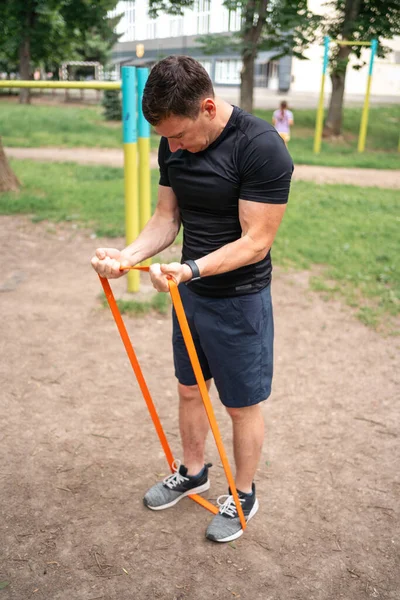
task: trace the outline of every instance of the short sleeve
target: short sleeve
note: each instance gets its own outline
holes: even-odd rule
[[[274,204],[286,204],[288,199],[293,168],[293,162],[283,141],[277,132],[271,130],[258,135],[249,142],[242,150],[240,154],[240,190],[239,199]]]
[[[160,174],[159,183],[161,186],[171,187],[169,180],[168,174],[168,170],[165,163],[165,158],[166,152],[168,148],[168,142],[166,138],[162,137],[160,140],[158,152],[158,161]]]

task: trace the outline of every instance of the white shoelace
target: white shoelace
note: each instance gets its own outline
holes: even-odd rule
[[[233,517],[233,518],[238,516],[236,505],[234,500],[233,495],[222,495],[217,498],[217,503],[219,507],[219,513],[222,514],[226,513],[229,517]],[[240,498],[239,496],[239,500],[241,504],[245,501],[245,498]]]
[[[172,467],[175,472],[168,476],[163,479],[163,484],[167,486],[168,488],[173,489],[178,485],[184,482],[189,480],[188,478],[181,475],[179,471],[181,464],[181,460],[175,459],[172,465]]]

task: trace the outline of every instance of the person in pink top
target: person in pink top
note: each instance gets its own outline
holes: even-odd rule
[[[280,109],[274,110],[273,116],[272,123],[286,144],[290,141],[290,128],[294,123],[293,113],[287,108],[287,101],[282,101],[280,105]]]

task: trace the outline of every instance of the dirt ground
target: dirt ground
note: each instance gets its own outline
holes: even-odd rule
[[[169,470],[109,310],[100,306],[100,283],[88,263],[95,246],[122,244],[122,240],[96,240],[74,225],[33,224],[23,217],[0,217],[0,242],[2,250],[0,364],[2,417],[0,424],[0,582],[10,582],[0,593],[1,600],[202,600],[213,598],[220,600],[351,600],[400,598],[400,530],[399,381],[398,340],[380,336],[357,321],[349,308],[335,302],[326,302],[308,287],[309,274],[274,272],[273,291],[276,327],[274,392],[263,408],[268,431],[256,482],[261,508],[242,537],[230,546],[208,542],[203,535],[211,514],[187,498],[170,510],[153,513],[142,505],[142,494]],[[175,455],[179,457],[175,386],[170,345],[170,316],[151,315],[124,319]],[[226,492],[226,482],[212,438],[208,440],[212,487],[206,497],[213,499]],[[212,399],[230,460],[230,424],[213,388]],[[125,293],[125,281],[112,284],[117,297]]]
[[[293,180],[304,180],[319,183],[335,184],[340,183],[368,187],[379,187],[395,189],[400,189],[400,171],[394,170],[331,167],[310,165],[296,165],[293,176]],[[79,148],[8,148],[4,149],[9,158],[26,159],[42,161],[63,162],[75,162],[90,165],[100,164],[115,167],[123,167],[123,149]],[[158,168],[157,153],[152,151],[150,163],[151,168]]]

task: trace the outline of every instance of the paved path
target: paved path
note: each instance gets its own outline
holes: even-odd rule
[[[368,187],[378,187],[396,189],[400,189],[400,170],[385,170],[353,168],[355,169],[320,166],[297,165],[294,174],[294,179],[313,181],[319,183],[330,183],[335,184],[340,183]],[[82,148],[5,148],[6,155],[11,158],[28,159],[41,161],[74,162],[81,164],[97,164],[118,167],[123,167],[123,151],[118,149]],[[157,155],[153,152],[151,156],[151,168],[157,168]]]

